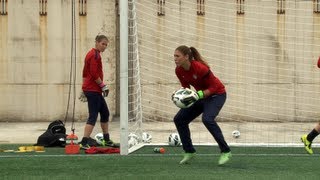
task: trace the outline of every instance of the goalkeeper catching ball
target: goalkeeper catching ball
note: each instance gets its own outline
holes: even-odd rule
[[[174,54],[174,59],[176,66],[175,72],[183,88],[190,88],[192,85],[197,92],[199,98],[195,99],[194,102],[189,102],[194,104],[187,108],[180,109],[174,117],[174,122],[181,139],[182,145],[185,152],[183,158],[180,162],[181,165],[187,163],[197,154],[192,142],[190,135],[189,123],[201,114],[202,114],[202,122],[214,138],[218,144],[221,152],[221,155],[218,164],[221,165],[229,161],[231,157],[231,150],[225,140],[222,132],[219,126],[215,120],[226,100],[226,93],[225,88],[221,81],[213,74],[208,65],[203,59],[196,48],[192,47],[183,46],[176,47]]]

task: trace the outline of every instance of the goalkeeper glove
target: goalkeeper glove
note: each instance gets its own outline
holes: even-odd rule
[[[108,96],[109,92],[109,88],[107,86],[107,84],[106,86],[103,82],[99,84],[100,87],[102,91],[103,96],[106,97]]]
[[[198,94],[194,91],[188,88],[185,88],[185,97],[180,101],[188,107],[192,106],[195,102],[199,100],[199,98]]]
[[[87,102],[87,99],[83,91],[82,90],[78,99],[82,102]]]

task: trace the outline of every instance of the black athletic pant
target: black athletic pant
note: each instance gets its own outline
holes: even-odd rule
[[[190,135],[189,123],[197,117],[202,113],[203,113],[202,117],[202,121],[208,130],[214,138],[218,144],[221,152],[230,152],[230,148],[225,141],[221,130],[215,120],[216,116],[218,115],[226,100],[226,93],[222,94],[216,95],[200,100],[190,107],[185,109],[180,109],[174,118],[174,122],[180,136],[184,151],[188,153],[192,153],[195,152]]]
[[[110,115],[108,107],[106,102],[104,98],[101,93],[85,91],[84,93],[87,98],[88,104],[88,106],[89,116],[87,120],[87,124],[89,124],[95,126],[99,113],[100,115],[100,122],[108,122],[109,120],[109,115]]]

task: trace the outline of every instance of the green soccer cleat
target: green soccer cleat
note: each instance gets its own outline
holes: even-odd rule
[[[120,144],[119,143],[115,143],[111,140],[108,141],[102,140],[101,145],[103,146],[107,146],[117,148],[121,147],[120,146]]]
[[[190,160],[194,158],[196,154],[197,153],[184,153],[183,158],[180,162],[179,164],[188,164],[186,163],[190,162]]]
[[[311,155],[312,153],[313,155],[313,151],[311,147],[312,144],[313,143],[307,140],[307,135],[303,135],[301,138],[301,141],[304,143],[305,149],[307,152],[307,153]]]
[[[222,153],[219,160],[218,164],[221,165],[222,165],[228,162],[232,156],[231,152],[226,152],[228,153]]]
[[[80,142],[79,147],[80,145],[80,149],[86,150],[90,148],[91,147],[87,144],[81,144]]]

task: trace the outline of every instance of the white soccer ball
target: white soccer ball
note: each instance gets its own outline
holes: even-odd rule
[[[128,144],[129,148],[130,148],[138,144],[138,142],[135,138],[131,138],[128,140]]]
[[[179,90],[175,91],[172,95],[172,100],[175,105],[180,108],[187,108],[193,105],[199,98],[198,94],[194,91],[188,88],[180,88]]]
[[[240,136],[240,131],[236,130],[235,129],[232,133],[232,136],[235,138],[239,138]]]
[[[128,138],[128,140],[133,139],[137,140],[139,143],[140,139],[139,136],[138,136],[134,133],[129,133]]]
[[[181,141],[180,137],[178,133],[173,133],[169,135],[168,142],[169,146],[177,146],[181,145]]]
[[[152,139],[152,137],[149,133],[145,132],[143,132],[142,135],[142,142],[147,143],[151,143]]]
[[[136,134],[132,133],[131,132],[128,136],[128,145],[130,149],[132,147],[139,143],[139,138]]]
[[[94,138],[99,145],[102,145],[102,141],[104,140],[103,133],[97,133],[94,137]]]

